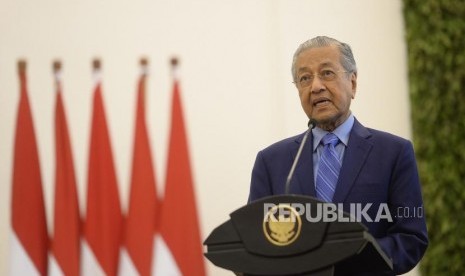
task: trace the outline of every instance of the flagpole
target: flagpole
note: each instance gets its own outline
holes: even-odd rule
[[[141,58],[139,63],[140,65],[140,87],[143,105],[143,112],[145,117],[145,97],[146,93],[145,91],[146,81],[148,73],[148,59],[144,57],[142,58]]]
[[[171,66],[171,70],[172,76],[175,81],[178,81],[179,79],[179,59],[176,57],[172,57],[170,61]]]
[[[43,275],[47,275],[47,256],[49,241],[44,204],[40,165],[31,109],[29,102],[27,89],[26,72],[27,62],[21,58],[17,63],[17,67],[20,83],[20,95],[19,99],[14,142],[13,172],[12,179],[11,219],[12,233],[10,261],[10,275],[35,275],[39,274]]]
[[[79,209],[74,166],[72,150],[63,100],[62,81],[62,64],[60,60],[55,60],[52,65],[55,83],[56,95],[55,118],[55,191],[53,230],[53,237],[51,251],[53,260],[59,269],[52,265],[49,274],[50,276],[59,275],[80,275],[80,257],[81,249],[80,245],[81,231],[81,218]]]
[[[61,90],[61,82],[62,68],[62,64],[60,60],[55,60],[52,66],[54,78],[55,84],[55,89],[58,94]]]
[[[104,104],[101,86],[101,63],[100,59],[94,59],[92,63],[95,85],[93,95],[93,110],[91,128],[90,150],[89,155],[87,186],[87,200],[86,217],[84,225],[84,234],[88,247],[92,250],[82,259],[85,264],[81,274],[86,275],[95,275],[94,269],[99,270],[95,264],[107,275],[117,275],[119,258],[119,252],[122,238],[123,216],[121,212],[121,208],[115,167],[111,144],[111,139],[105,113]]]
[[[18,74],[19,76],[21,89],[20,90],[20,94],[26,93],[27,86],[26,83],[26,74],[27,64],[26,60],[22,59],[19,59],[17,63]]]
[[[163,253],[166,261],[160,264],[161,269],[164,269],[165,273],[160,275],[194,275],[205,276],[206,274],[204,261],[203,257],[199,218],[197,211],[193,174],[189,154],[188,140],[182,107],[181,94],[179,83],[179,58],[173,57],[170,61],[173,79],[171,115],[171,126],[168,150],[168,157],[166,169],[164,201],[162,201],[160,229],[160,234],[164,244]]]
[[[142,57],[140,60],[140,61],[141,75],[146,76],[148,75],[148,59],[146,57]]]
[[[92,68],[93,72],[92,73],[94,82],[94,86],[96,86],[100,83],[101,79],[102,64],[100,59],[98,58],[94,58],[92,62]]]
[[[25,75],[27,64],[27,62],[23,59],[19,59],[17,63],[17,67],[19,75],[23,76],[24,75]]]

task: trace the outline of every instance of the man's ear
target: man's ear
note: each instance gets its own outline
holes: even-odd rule
[[[357,85],[357,72],[353,72],[351,75],[352,92],[352,99],[356,98],[355,97]]]

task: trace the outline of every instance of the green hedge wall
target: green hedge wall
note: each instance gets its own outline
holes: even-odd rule
[[[421,263],[422,275],[465,275],[465,0],[403,0],[408,52],[409,82],[410,97],[412,104],[413,137],[423,189],[430,244],[425,256]]]

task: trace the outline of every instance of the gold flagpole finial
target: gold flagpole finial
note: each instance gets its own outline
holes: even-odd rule
[[[100,70],[101,68],[101,60],[99,58],[95,58],[92,63],[92,66],[94,70]]]
[[[172,67],[177,67],[179,63],[179,61],[177,57],[172,57],[174,58],[171,58],[170,62]]]
[[[26,60],[22,59],[20,59],[19,61],[18,59],[17,65],[18,69],[18,73],[23,74],[21,73],[25,73],[27,65],[27,64]]]
[[[53,72],[56,73],[60,71],[61,71],[62,67],[62,64],[60,60],[55,60],[53,63]]]

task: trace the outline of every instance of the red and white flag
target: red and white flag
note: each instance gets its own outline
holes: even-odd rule
[[[158,227],[158,212],[159,206],[156,189],[156,180],[151,153],[150,141],[146,124],[145,113],[145,90],[147,71],[147,64],[146,60],[141,60],[141,75],[138,84],[135,128],[132,169],[129,206],[127,216],[125,222],[124,245],[130,258],[130,268],[123,265],[119,275],[128,275],[135,274],[144,276],[147,275],[152,275],[153,259],[153,247],[155,235]]]
[[[10,275],[47,275],[48,251],[48,247],[49,243],[47,229],[38,152],[35,137],[33,122],[27,93],[26,70],[26,63],[23,61],[19,61],[18,66],[20,85],[20,96],[16,127],[12,184],[12,215],[11,220],[12,230],[11,241],[10,268]]]
[[[80,275],[80,255],[81,221],[76,188],[76,181],[72,151],[63,101],[62,96],[61,71],[61,63],[55,62],[54,67],[56,90],[55,125],[55,190],[53,239],[51,244],[51,248],[54,261],[50,269],[50,273],[54,275]]]
[[[122,235],[122,226],[123,218],[121,212],[120,201],[108,129],[105,116],[104,105],[102,96],[100,74],[100,63],[94,60],[94,72],[96,80],[93,103],[93,109],[88,170],[88,176],[86,218],[84,224],[84,236],[86,242],[83,249],[83,260],[82,275],[117,275],[119,257]]]
[[[157,256],[156,271],[161,275],[190,275],[201,276],[206,275],[203,255],[201,238],[194,189],[194,185],[190,162],[186,131],[183,115],[179,86],[179,82],[176,76],[176,71],[177,61],[173,60],[174,81],[173,92],[171,127],[166,180],[164,198],[161,210],[160,232],[161,238],[160,246],[157,247]]]

